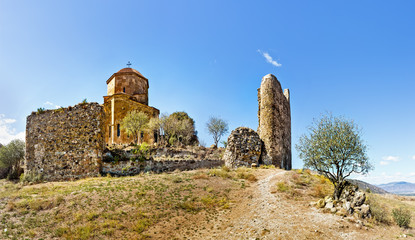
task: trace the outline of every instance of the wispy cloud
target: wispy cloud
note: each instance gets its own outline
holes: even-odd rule
[[[277,67],[281,67],[283,65],[279,63],[270,56],[269,53],[265,52],[262,52],[262,51],[258,49],[257,51],[267,60],[265,61]]]
[[[4,114],[0,114],[0,143],[4,145],[15,139],[19,139],[24,140],[25,138],[25,132],[16,132],[16,131],[11,125],[17,121],[14,119],[6,118]]]
[[[398,162],[399,161],[399,157],[397,156],[386,156],[382,157],[383,160],[388,161]]]
[[[414,156],[413,154],[412,159],[415,160],[415,155]]]
[[[44,103],[44,105],[55,108],[59,108],[61,107],[51,102],[47,101]]]
[[[386,161],[382,161],[381,160],[380,165],[388,165],[390,163]]]

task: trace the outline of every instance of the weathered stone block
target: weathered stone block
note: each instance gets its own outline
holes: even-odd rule
[[[239,127],[232,131],[228,139],[228,143],[225,152],[224,157],[225,165],[232,168],[242,166],[250,167],[253,163],[259,165],[262,151],[263,145],[262,141],[257,133],[253,130],[249,128],[243,127]]]

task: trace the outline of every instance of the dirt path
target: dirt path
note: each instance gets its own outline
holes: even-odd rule
[[[207,226],[203,226],[202,235],[191,239],[301,239],[362,239],[383,239],[376,234],[375,229],[361,229],[354,224],[347,221],[338,216],[321,212],[294,200],[288,200],[277,194],[271,193],[271,188],[279,179],[283,178],[286,171],[280,170],[266,171],[259,181],[252,185],[251,195],[241,199],[229,212],[220,214],[211,222]]]

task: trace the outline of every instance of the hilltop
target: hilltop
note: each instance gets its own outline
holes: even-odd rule
[[[218,168],[158,174],[143,174],[131,177],[105,177],[91,178],[70,182],[53,182],[30,185],[16,184],[4,181],[0,181],[0,222],[1,238],[6,239],[20,238],[41,239],[390,239],[402,236],[414,237],[414,229],[401,229],[393,223],[390,214],[390,209],[401,205],[415,211],[415,198],[389,195],[366,194],[376,214],[383,214],[382,223],[371,219],[367,220],[357,219],[353,217],[336,215],[310,205],[331,192],[332,186],[325,178],[308,171],[295,170],[287,171],[276,169],[258,169],[240,168],[236,170],[230,170],[226,168]],[[413,221],[410,227],[415,227]]]

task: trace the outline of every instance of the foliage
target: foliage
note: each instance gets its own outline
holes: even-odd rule
[[[42,174],[38,174],[31,172],[27,174],[21,174],[20,177],[20,182],[27,183],[38,183],[43,181],[43,176]]]
[[[408,228],[411,220],[411,212],[407,209],[405,209],[402,207],[398,208],[396,208],[392,210],[392,215],[395,221],[399,227],[401,227]]]
[[[159,118],[151,118],[148,125],[148,129],[153,132],[156,132],[159,139],[160,139],[159,141],[163,146],[165,143],[165,138],[164,140],[165,130],[165,124],[168,117],[166,114],[162,114]]]
[[[87,104],[88,102],[86,97],[85,100],[84,98],[80,104],[83,105]]]
[[[121,123],[121,129],[126,133],[134,137],[134,140],[135,144],[140,143],[141,143],[141,132],[145,130],[149,121],[149,117],[143,112],[137,111],[130,111],[124,118]]]
[[[223,144],[224,148],[226,148],[228,143],[226,142],[228,141],[222,141],[221,143]]]
[[[7,145],[0,148],[0,168],[6,168],[8,169],[7,176],[9,179],[16,179],[19,177],[20,173],[20,161],[24,159],[25,149],[25,144],[23,141],[19,140],[14,140],[7,144]]]
[[[374,194],[370,194],[368,198],[368,202],[370,207],[370,211],[373,218],[375,220],[380,223],[389,224],[390,224],[390,213],[387,208],[386,204],[382,202],[381,198],[379,198],[379,196]]]
[[[219,141],[222,136],[228,132],[228,126],[227,122],[220,118],[216,117],[210,117],[206,125],[207,127],[208,132],[211,134],[214,140],[215,147],[217,147]]]
[[[37,114],[41,114],[45,113],[45,108],[41,108],[43,107],[37,109]]]
[[[167,140],[170,145],[175,145],[177,142],[186,145],[193,145],[198,143],[198,142],[194,125],[194,120],[188,116],[188,114],[184,112],[176,112],[165,118],[163,124],[165,136]]]
[[[299,153],[299,157],[304,160],[304,167],[314,169],[323,174],[333,183],[334,187],[333,196],[337,201],[346,185],[345,178],[349,177],[352,173],[357,173],[366,174],[373,168],[369,162],[366,153],[367,148],[361,138],[361,134],[356,124],[352,121],[348,121],[342,118],[327,115],[322,117],[319,121],[315,121],[313,125],[309,128],[310,132],[308,135],[304,135],[300,137],[299,144],[295,146]]]

